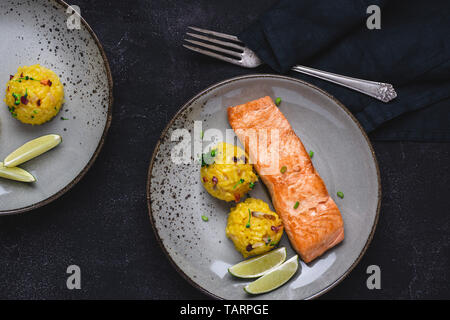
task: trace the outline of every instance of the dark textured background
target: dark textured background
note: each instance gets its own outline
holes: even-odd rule
[[[119,298],[154,299],[202,299],[207,297],[185,281],[168,262],[155,238],[148,217],[145,192],[147,171],[150,157],[161,131],[182,104],[205,87],[224,79],[244,74],[271,72],[266,66],[250,71],[194,54],[180,47],[188,25],[202,26],[234,34],[239,32],[275,1],[269,0],[244,1],[240,0],[216,1],[207,0],[185,1],[137,1],[79,0],[72,3],[80,6],[82,15],[95,31],[103,45],[109,59],[115,84],[114,93],[113,122],[104,147],[97,161],[81,182],[59,200],[40,209],[20,215],[0,217],[0,298],[27,299],[86,299]],[[373,241],[360,263],[343,282],[322,297],[322,299],[433,298],[450,298],[450,240],[449,193],[450,143],[375,142],[374,146],[381,170],[383,197],[379,223]],[[82,290],[66,290],[66,267],[75,263],[82,268]],[[380,265],[382,273],[382,289],[369,291],[366,287],[366,267],[372,264]],[[324,87],[324,83],[295,73],[294,76]],[[335,95],[345,105],[346,95]],[[358,94],[348,91],[348,95]]]

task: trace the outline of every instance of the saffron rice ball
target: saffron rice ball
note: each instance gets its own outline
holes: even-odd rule
[[[239,147],[223,142],[222,141],[208,152],[202,155],[202,165],[200,173],[201,182],[209,194],[221,200],[239,202],[240,199],[254,187],[255,183],[258,179],[253,170],[253,166],[249,163],[247,154]]]
[[[226,234],[233,242],[237,250],[242,254],[244,258],[251,256],[259,255],[269,251],[275,247],[281,239],[283,232],[283,227],[282,222],[278,214],[270,210],[269,205],[262,200],[253,198],[247,198],[244,202],[238,203],[236,207],[232,208],[229,214],[226,229]]]
[[[52,71],[37,64],[37,65],[19,67],[16,75],[11,75],[6,87],[6,96],[4,100],[12,116],[17,119],[26,124],[39,125],[44,123],[50,120],[57,115],[64,101],[64,91],[63,86],[58,76]]]

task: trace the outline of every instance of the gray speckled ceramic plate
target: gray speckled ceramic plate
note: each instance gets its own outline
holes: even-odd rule
[[[171,148],[180,142],[176,138],[173,142],[171,136],[175,129],[188,128],[193,136],[194,120],[203,120],[203,131],[214,127],[223,131],[230,128],[225,107],[239,104],[268,95],[273,98],[282,97],[280,108],[308,150],[314,150],[313,162],[342,213],[345,226],[345,241],[308,265],[301,262],[301,267],[293,279],[277,290],[255,297],[261,299],[306,299],[315,297],[325,292],[342,280],[358,262],[370,242],[377,222],[381,196],[379,171],[370,142],[360,126],[343,105],[322,90],[296,79],[272,75],[250,75],[225,81],[208,88],[188,102],[177,114],[164,131],[154,152],[149,171],[147,192],[150,217],[156,234],[164,250],[179,272],[195,286],[214,297],[228,299],[251,299],[242,289],[249,282],[234,278],[227,271],[228,267],[242,260],[242,256],[235,250],[232,243],[224,234],[228,212],[232,205],[213,198],[204,190],[199,180],[200,165],[196,162],[184,165],[174,165],[171,160]],[[259,182],[251,195],[271,203],[268,191]],[[285,234],[279,246],[287,246],[288,258],[295,254]],[[337,191],[344,191],[345,199],[336,198]],[[201,214],[210,217],[208,222],[202,221]]]
[[[29,185],[0,178],[0,215],[22,212],[39,207],[54,200],[79,181],[95,159],[104,141],[111,119],[112,97],[112,79],[107,60],[99,41],[85,21],[81,18],[81,29],[68,30],[66,22],[70,14],[66,13],[67,6],[64,2],[44,0],[34,1],[24,1],[2,0],[0,5],[0,54],[2,58],[0,64],[0,157],[1,161],[11,152],[24,143],[39,136],[51,133],[60,134],[63,138],[62,144],[53,150],[22,165],[37,178],[37,182]],[[51,122],[38,126],[25,125],[12,118],[3,100],[7,83],[10,74],[15,74],[20,65],[40,64],[55,71],[63,83],[65,91],[65,102],[59,114]]]

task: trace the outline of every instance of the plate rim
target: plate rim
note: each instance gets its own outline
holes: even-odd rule
[[[93,30],[83,17],[79,15],[81,23],[83,24],[93,39],[101,54],[107,75],[108,83],[108,108],[107,117],[104,129],[98,145],[89,161],[76,177],[63,188],[51,196],[45,199],[25,207],[9,210],[0,210],[0,216],[13,215],[27,212],[44,206],[56,200],[66,193],[80,181],[92,166],[99,154],[103,146],[112,121],[113,91],[113,79],[109,63],[104,49],[100,41]],[[67,10],[69,4],[62,0],[52,0],[56,3],[62,6]]]
[[[306,300],[314,299],[326,293],[343,281],[358,264],[366,252],[373,238],[378,223],[380,212],[382,195],[380,170],[376,156],[372,145],[366,133],[360,123],[350,111],[336,98],[324,90],[303,80],[287,76],[282,75],[263,73],[265,74],[251,74],[230,78],[216,83],[204,89],[187,101],[175,114],[163,130],[154,148],[151,158],[147,175],[146,193],[148,212],[153,231],[158,242],[164,253],[177,272],[190,284],[195,288],[214,299],[225,300],[225,298],[219,296],[209,291],[194,281],[177,265],[168,252],[163,243],[156,226],[151,206],[150,190],[151,188],[151,178],[154,162],[162,140],[174,122],[184,110],[186,110],[192,103],[212,90],[233,82],[246,79],[265,78],[272,78],[291,81],[305,85],[323,94],[332,100],[354,121],[364,138],[368,146],[374,162],[377,176],[378,190],[377,195],[378,199],[375,219],[370,233],[363,248],[358,256],[348,269],[333,282],[323,289],[303,299]]]

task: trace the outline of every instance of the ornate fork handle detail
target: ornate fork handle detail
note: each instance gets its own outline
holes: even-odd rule
[[[326,80],[346,87],[360,92],[373,97],[379,100],[384,102],[388,102],[392,100],[397,97],[397,95],[392,85],[387,83],[383,83],[371,81],[349,77],[336,74],[319,70],[312,68],[297,65],[292,68],[293,71],[299,72]]]

